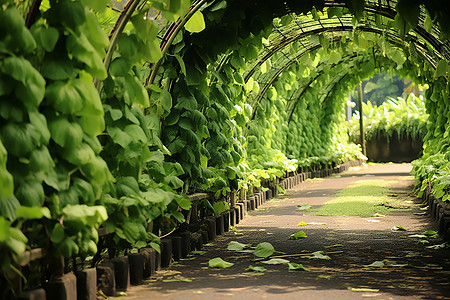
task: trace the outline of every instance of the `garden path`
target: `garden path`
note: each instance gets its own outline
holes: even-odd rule
[[[450,299],[450,249],[432,249],[426,247],[444,243],[440,238],[414,238],[409,235],[420,234],[427,230],[436,230],[434,223],[421,207],[421,201],[412,195],[413,178],[409,175],[411,164],[367,165],[327,178],[309,180],[288,191],[286,195],[273,199],[248,215],[232,230],[217,238],[214,242],[204,247],[205,253],[173,265],[142,285],[133,287],[127,291],[128,296],[120,299],[223,299],[233,297],[237,299],[426,299]],[[388,196],[394,198],[396,204],[409,206],[409,210],[393,210],[383,217],[363,216],[312,216],[309,210],[298,210],[301,205],[310,204],[313,210],[336,198],[336,193],[361,180],[385,181],[391,189]],[[293,263],[301,264],[310,271],[289,271],[287,264],[271,265],[251,261],[254,255],[227,250],[227,245],[232,241],[255,245],[264,242],[271,242],[277,252],[272,256],[281,256]],[[208,268],[208,260],[218,257],[235,264],[225,269]],[[310,259],[311,252],[322,251],[331,259]],[[290,235],[300,230],[304,231],[308,237],[296,240],[289,239]],[[266,271],[260,273],[248,271],[249,265],[266,267]],[[367,267],[377,261],[384,261],[385,267]],[[326,223],[325,225],[313,224],[298,226],[299,222],[312,223]],[[395,226],[403,226],[407,231],[391,230]],[[417,240],[428,240],[429,244],[420,244]]]

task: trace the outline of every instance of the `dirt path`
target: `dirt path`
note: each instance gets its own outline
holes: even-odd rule
[[[257,210],[252,212],[232,231],[220,236],[211,244],[204,247],[205,253],[190,260],[183,260],[160,273],[142,286],[132,287],[122,299],[223,299],[231,297],[238,299],[425,299],[450,299],[450,249],[431,249],[426,247],[444,243],[440,238],[428,238],[430,244],[417,244],[418,239],[409,236],[436,228],[420,208],[420,201],[411,195],[413,179],[409,174],[410,164],[393,165],[374,165],[345,173],[339,176],[304,182],[281,198],[270,201]],[[309,216],[298,210],[298,205],[308,204],[317,207],[334,198],[338,191],[357,181],[366,179],[389,181],[393,197],[412,206],[410,210],[393,211],[384,217]],[[250,261],[254,255],[225,250],[230,241],[256,245],[262,242],[270,242],[278,252],[274,256],[282,255],[291,262],[304,265],[309,271],[289,271],[286,264],[270,265]],[[234,264],[230,269],[208,269],[208,261],[216,256]],[[331,259],[309,259],[308,254],[317,251],[324,251]],[[291,241],[288,236],[300,230],[306,231],[307,238]],[[249,265],[263,266],[267,269],[264,273],[248,272]],[[367,266],[375,262],[384,260],[385,266],[381,268]],[[192,282],[162,282],[172,278],[188,279]],[[408,231],[392,231],[392,226],[402,225]],[[312,223],[326,223],[326,225],[309,225],[298,227],[299,222]]]

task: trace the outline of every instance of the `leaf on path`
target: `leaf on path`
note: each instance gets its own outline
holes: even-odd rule
[[[254,253],[255,256],[264,258],[268,257],[274,253],[275,251],[274,247],[269,243],[267,242],[262,242],[256,246]]]
[[[288,266],[289,270],[297,270],[310,271],[309,269],[305,267],[301,264],[293,263],[288,263]]]
[[[397,225],[393,227],[390,229],[393,231],[406,231],[407,229],[402,226]]]
[[[298,210],[306,210],[312,208],[312,206],[307,204],[302,204],[304,205],[298,205],[297,211]]]
[[[291,235],[289,239],[296,240],[302,238],[306,238],[307,236],[305,232],[303,231],[299,231],[296,233]]]
[[[371,216],[372,217],[385,217],[385,215],[378,213],[376,213]]]
[[[207,252],[203,251],[191,251],[190,254],[195,255],[203,255]]]
[[[428,236],[421,234],[412,234],[414,235],[409,235],[409,237],[414,238],[425,238]]]
[[[310,222],[306,224],[310,225],[325,225],[328,223],[318,222]]]
[[[345,245],[341,244],[333,244],[335,245],[325,246],[325,248],[343,247]]]
[[[263,272],[267,270],[266,268],[259,266],[255,266],[249,265],[248,269],[252,271],[259,272]]]
[[[296,225],[298,226],[305,226],[309,224],[305,222],[301,222]]]
[[[116,293],[116,297],[127,296],[128,296],[127,293],[126,293],[122,291]]]
[[[161,280],[164,282],[193,282],[191,281],[193,280],[189,279],[179,276],[180,277],[176,277],[169,279]]]
[[[449,246],[449,244],[448,243],[444,243],[442,244],[435,245],[429,246],[425,247],[427,248],[432,249],[441,249],[448,248]]]
[[[235,241],[231,241],[228,245],[227,250],[236,251],[241,251],[251,246],[251,244],[245,244]]]
[[[372,267],[381,268],[385,266],[384,262],[382,261],[376,261],[371,264],[366,266],[368,267]]]
[[[209,267],[214,268],[228,268],[234,265],[234,263],[227,262],[222,259],[218,257],[216,258],[212,258],[214,259],[209,260],[208,265],[209,263]]]
[[[428,244],[431,243],[427,240],[419,240],[418,239],[417,244]]]
[[[273,258],[267,261],[262,261],[262,263],[267,264],[275,265],[280,264],[286,264],[290,262],[289,260],[278,258]]]
[[[331,276],[329,275],[319,275],[318,278],[321,278],[330,280],[331,278]]]
[[[427,231],[426,231],[422,233],[423,235],[433,237],[438,235],[439,234],[435,231],[433,230],[429,230]]]
[[[332,259],[327,255],[322,254],[325,252],[321,251],[317,251],[312,253],[314,255],[309,257],[311,259],[322,259],[327,260]]]
[[[352,291],[357,292],[379,292],[379,289],[363,288],[348,288]]]
[[[254,250],[250,249],[245,249],[243,250],[238,251],[236,252],[243,253],[254,253]]]

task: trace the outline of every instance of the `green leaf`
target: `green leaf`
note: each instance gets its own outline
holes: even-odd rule
[[[418,23],[420,11],[419,1],[417,0],[398,0],[396,7],[397,12],[400,14],[401,18],[405,20],[412,28],[416,27]]]
[[[259,272],[263,272],[267,270],[267,269],[261,266],[255,266],[249,265],[248,269],[251,271]]]
[[[275,265],[282,264],[286,264],[290,262],[289,260],[278,258],[273,258],[267,261],[262,261],[262,263],[266,264]]]
[[[289,270],[297,270],[310,271],[309,269],[305,267],[301,264],[293,263],[288,263],[288,266]]]
[[[290,239],[295,240],[302,238],[306,238],[307,236],[305,232],[303,231],[299,231],[296,233],[291,235],[290,238]]]
[[[191,208],[192,204],[188,197],[187,196],[177,195],[175,198],[179,206],[184,210],[189,210]]]
[[[43,101],[45,90],[45,80],[37,70],[32,66],[30,62],[23,58],[14,56],[4,58],[0,66],[0,71],[20,82],[15,88],[15,92],[18,98],[21,99],[25,106],[31,110],[39,105]]]
[[[55,244],[62,242],[65,236],[64,229],[61,225],[60,223],[56,223],[53,228],[50,234],[50,240]]]
[[[325,255],[324,256],[323,251],[316,251],[312,253],[314,255],[308,258],[313,259],[319,259],[328,260],[332,259],[327,255]]]
[[[22,183],[16,190],[15,194],[20,203],[23,205],[31,207],[36,206],[40,206],[43,204],[45,196],[43,187],[40,181],[34,180],[29,180]]]
[[[255,256],[264,258],[268,257],[274,253],[275,251],[274,247],[269,243],[267,242],[262,242],[256,246],[254,253]]]
[[[443,59],[438,62],[435,73],[435,78],[440,78],[438,77],[445,76],[447,74],[448,68],[448,61],[444,59]]]
[[[205,28],[205,24],[204,17],[200,10],[196,11],[186,23],[184,26],[186,30],[192,33],[197,33],[203,31]]]
[[[105,221],[109,218],[105,206],[89,206],[82,204],[79,205],[68,205],[64,207],[62,211],[65,216],[65,220],[75,219],[80,221],[84,224],[89,226],[98,227]]]
[[[9,197],[0,196],[0,216],[1,216],[8,220],[13,221],[16,219],[16,210],[20,205],[19,201],[13,195],[13,189]],[[1,180],[1,176],[2,172],[0,169],[0,189],[3,188],[3,184],[4,184]],[[0,195],[5,192],[2,190],[0,190]],[[12,182],[12,175],[11,177],[11,184]],[[13,184],[12,187],[13,188]]]
[[[50,104],[54,106],[57,110],[63,113],[69,114],[73,114],[80,111],[83,107],[83,101],[74,85],[74,80],[70,80],[66,82],[61,81],[57,81],[49,85],[46,90],[46,98]]]
[[[35,172],[40,172],[40,171],[44,172],[51,168],[55,165],[53,160],[49,152],[47,147],[43,146],[41,148],[35,149],[35,150],[31,152],[29,165],[31,170]]]
[[[26,220],[35,219],[40,219],[44,217],[48,218],[46,219],[51,219],[51,215],[50,210],[46,207],[34,207],[20,206],[16,211],[16,217],[19,218],[28,219]]]
[[[230,263],[225,261],[222,259],[218,257],[209,260],[208,264],[210,268],[228,268],[233,266],[234,264],[235,263]]]
[[[83,136],[83,131],[81,127],[78,123],[69,122],[66,118],[62,117],[54,120],[49,123],[49,127],[51,134],[52,138],[56,143],[62,147],[72,147],[81,143]]]
[[[430,230],[423,232],[422,235],[429,236],[436,236],[439,234],[435,231],[433,230]]]
[[[333,51],[330,53],[330,57],[328,63],[331,64],[336,64],[340,61],[342,57],[340,52],[336,51]]]
[[[80,61],[86,64],[88,72],[92,74],[96,78],[102,80],[106,79],[107,73],[105,67],[103,63],[102,58],[87,38],[84,33],[80,33],[76,35],[72,34],[68,36],[66,44],[67,49],[71,55]]]
[[[402,226],[396,225],[397,226],[393,226],[391,229],[391,230],[396,231],[406,231],[407,229]]]
[[[53,27],[48,27],[48,28],[43,25],[38,25],[40,26],[33,26],[31,29],[37,43],[48,52],[52,52],[59,38],[59,33],[57,29]]]
[[[366,266],[370,267],[381,268],[385,266],[384,262],[382,261],[376,261],[371,264]]]
[[[305,226],[309,224],[305,222],[301,222],[296,225],[298,226]]]
[[[246,244],[240,243],[236,241],[232,241],[228,244],[227,249],[227,250],[234,251],[241,251],[245,249],[246,248],[251,246],[251,244]]]

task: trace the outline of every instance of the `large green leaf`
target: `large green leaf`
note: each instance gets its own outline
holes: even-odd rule
[[[101,80],[105,79],[107,77],[107,73],[103,63],[102,58],[84,34],[82,33],[75,35],[72,34],[68,36],[66,44],[68,52],[80,61],[86,64],[88,72],[92,74],[95,77]]]
[[[97,227],[109,218],[105,206],[89,206],[82,204],[80,205],[68,205],[64,207],[62,211],[65,216],[65,220],[77,220],[81,221],[84,225]]]
[[[78,123],[72,122],[63,117],[54,120],[49,123],[49,127],[51,134],[52,138],[56,143],[62,147],[72,147],[77,145],[81,143],[83,136],[83,131],[81,127]]]
[[[22,100],[25,105],[30,109],[37,107],[40,104],[44,97],[45,87],[45,80],[37,70],[33,67],[29,61],[23,58],[14,56],[11,56],[4,59],[0,64],[0,71],[20,82],[15,88],[15,92],[18,98]]]
[[[20,205],[19,201],[17,200],[15,196],[12,195],[12,190],[11,192],[11,196],[6,196],[6,197],[2,195],[4,192],[3,187],[4,185],[0,178],[0,183],[1,181],[0,188],[0,216],[1,216],[8,220],[13,221],[16,219],[16,210]],[[2,172],[0,169],[0,177],[1,177]],[[12,180],[12,175],[11,177],[11,182]]]
[[[53,27],[47,27],[42,24],[38,24],[40,25],[33,26],[31,29],[33,35],[38,44],[48,52],[54,51],[53,50],[57,42],[59,37],[59,33],[57,29]]]
[[[31,152],[29,166],[31,171],[36,172],[40,172],[40,171],[44,172],[51,168],[53,168],[55,164],[49,152],[47,147],[43,146],[39,148],[38,148]]]
[[[26,220],[35,219],[40,219],[44,217],[48,218],[46,219],[51,219],[51,215],[50,210],[46,207],[38,207],[36,206],[34,207],[21,206],[17,208],[16,213],[16,217],[19,218],[28,219]]]
[[[34,126],[30,124],[23,124],[8,123],[0,129],[0,136],[5,148],[7,149],[9,153],[16,156],[21,157],[30,152],[37,146],[40,144],[40,140],[41,138],[40,134]]]
[[[205,28],[205,23],[203,15],[201,12],[202,11],[196,11],[186,23],[185,25],[185,29],[190,32],[193,33],[197,33],[203,31]]]
[[[262,242],[256,246],[254,253],[255,256],[265,258],[271,256],[275,251],[274,247],[269,243],[267,242]]]
[[[42,185],[40,181],[34,180],[29,180],[22,183],[16,190],[15,194],[17,198],[22,205],[31,207],[36,206],[40,206],[43,204],[45,195],[44,194],[44,190]]]
[[[230,263],[225,261],[221,258],[217,257],[209,260],[208,264],[210,268],[228,268],[233,266],[234,264],[235,263]]]

